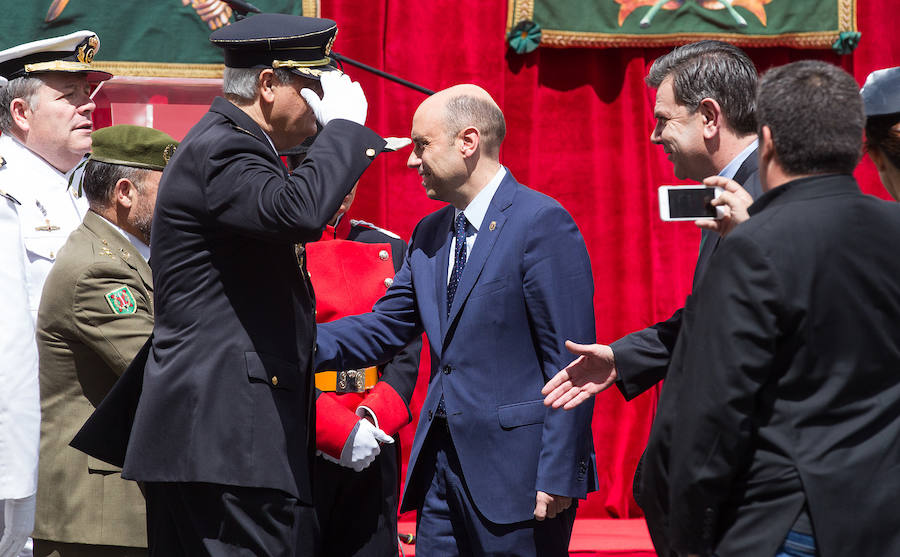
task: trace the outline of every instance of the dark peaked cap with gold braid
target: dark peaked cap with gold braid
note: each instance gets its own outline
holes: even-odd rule
[[[337,30],[334,20],[291,15],[265,13],[248,17],[216,31],[210,35],[210,42],[224,49],[225,66],[233,68],[284,68],[304,77],[318,79],[322,72],[334,70],[330,56]]]

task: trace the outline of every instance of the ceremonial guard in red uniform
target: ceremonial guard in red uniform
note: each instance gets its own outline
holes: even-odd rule
[[[319,455],[315,466],[314,502],[321,529],[323,556],[394,556],[398,554],[397,520],[399,493],[400,451],[395,434],[412,419],[408,405],[414,389],[419,366],[421,339],[408,346],[385,365],[361,370],[317,372],[316,432]],[[336,223],[327,227],[320,242],[306,244],[306,262],[316,294],[317,322],[328,322],[347,315],[368,312],[390,285],[405,256],[406,244],[399,236],[368,223],[340,217],[340,212]],[[353,460],[354,438],[367,417],[376,428],[394,437],[394,445],[382,444],[380,453],[373,459]],[[352,200],[355,188],[340,209],[344,212]]]

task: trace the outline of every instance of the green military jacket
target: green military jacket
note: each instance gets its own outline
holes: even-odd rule
[[[152,276],[149,265],[126,238],[104,218],[91,211],[87,213],[81,225],[71,233],[45,283],[37,319],[37,337],[40,364],[41,434],[36,516],[33,537],[61,542],[146,547],[146,520],[144,499],[136,483],[121,479],[119,469],[88,456],[69,446],[70,441],[126,368],[150,334],[153,326]]]

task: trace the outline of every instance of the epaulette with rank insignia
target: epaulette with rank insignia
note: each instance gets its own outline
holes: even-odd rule
[[[388,230],[384,229],[366,221],[360,220],[350,219],[351,226],[362,226],[382,233],[392,238],[397,239],[401,239],[400,236]]]
[[[7,199],[11,202],[17,205],[21,205],[21,203],[14,197],[10,194],[0,189],[0,197],[3,197]],[[0,155],[0,169],[5,168],[6,163],[5,159]]]

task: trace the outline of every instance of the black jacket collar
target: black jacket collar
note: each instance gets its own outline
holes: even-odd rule
[[[853,176],[849,174],[820,174],[791,181],[764,193],[749,207],[748,212],[751,216],[756,214],[771,206],[775,206],[793,201],[850,193],[860,193],[857,183]]]

